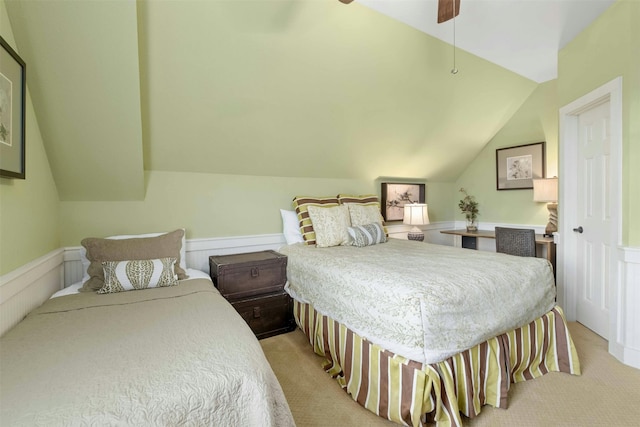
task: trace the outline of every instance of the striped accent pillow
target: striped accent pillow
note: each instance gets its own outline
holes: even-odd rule
[[[316,238],[311,219],[308,212],[308,207],[311,206],[330,207],[339,205],[338,199],[335,197],[320,197],[296,196],[293,200],[293,207],[297,215],[300,226],[300,230],[304,240],[307,245],[316,245]]]
[[[385,233],[380,223],[374,223],[349,227],[348,232],[351,238],[351,242],[353,246],[361,247],[384,243],[387,241]]]
[[[176,262],[177,258],[158,258],[160,259],[120,261],[108,261],[102,262],[105,278],[103,287],[97,291],[100,294],[113,293],[126,291],[160,287],[174,286],[178,284],[178,280],[177,276],[174,272],[174,266]]]
[[[377,203],[379,206],[379,203],[377,195],[370,194],[366,195],[356,195],[358,196],[351,195],[339,194],[337,197],[340,204],[355,203],[365,204],[372,203]]]

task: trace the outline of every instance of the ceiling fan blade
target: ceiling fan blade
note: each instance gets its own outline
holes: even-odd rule
[[[455,1],[455,16],[458,16],[460,9],[460,0],[443,0],[438,0],[438,18],[437,22],[440,23],[448,21],[454,17],[454,1]]]

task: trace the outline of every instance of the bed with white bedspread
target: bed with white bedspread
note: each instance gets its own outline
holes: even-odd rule
[[[334,377],[353,399],[376,414],[401,424],[417,426],[433,421],[439,426],[462,425],[461,414],[475,418],[485,404],[506,409],[508,391],[511,383],[532,379],[553,371],[580,374],[579,361],[561,308],[555,305],[555,284],[551,265],[546,259],[521,257],[403,240],[390,239],[385,243],[359,247],[349,245],[320,247],[298,243],[282,247],[279,251],[288,256],[287,290],[294,299],[294,317],[317,354],[326,357],[325,370]]]
[[[480,251],[471,251],[445,246],[394,239],[389,239],[388,243],[364,247],[342,246],[319,248],[301,244],[282,247],[281,252],[288,255],[288,292],[299,301],[312,302],[316,310],[346,325],[355,332],[391,351],[422,363],[433,363],[441,361],[501,333],[526,324],[552,309],[555,304],[555,283],[549,262],[545,259],[517,257]]]

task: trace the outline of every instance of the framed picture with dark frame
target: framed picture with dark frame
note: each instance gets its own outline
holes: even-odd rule
[[[404,216],[404,205],[414,203],[425,203],[425,184],[407,183],[381,183],[381,212],[385,221],[402,221]]]
[[[25,179],[25,124],[26,102],[26,64],[4,39],[0,36],[0,164],[0,176],[4,177]]]
[[[496,174],[497,190],[533,189],[533,179],[544,178],[545,172],[545,142],[534,143],[504,148],[496,149]]]

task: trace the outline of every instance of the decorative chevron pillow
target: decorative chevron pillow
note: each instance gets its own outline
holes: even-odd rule
[[[348,228],[348,232],[351,238],[351,244],[354,246],[361,247],[384,243],[387,241],[385,233],[381,224],[375,221],[374,223],[356,226]]]
[[[173,286],[178,284],[178,278],[174,271],[174,266],[176,262],[177,258],[158,258],[160,259],[117,261],[108,261],[102,262],[105,278],[103,287],[97,292],[102,294],[144,289],[151,288]]]

